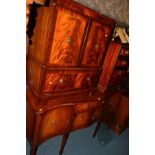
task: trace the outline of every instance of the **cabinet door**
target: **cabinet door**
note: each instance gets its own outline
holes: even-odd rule
[[[63,134],[69,131],[69,126],[71,118],[72,110],[72,106],[64,106],[62,107],[56,108],[53,110],[51,110],[42,114],[42,121],[40,131],[40,142],[46,139],[47,138],[58,135]]]
[[[89,66],[95,67],[99,67],[102,59],[102,57],[105,51],[106,46],[108,42],[108,38],[110,37],[111,27],[104,25],[101,24],[97,22],[92,22],[91,28],[90,29],[90,33],[89,33],[87,42],[83,57],[82,64],[82,66],[91,67]]]
[[[88,19],[81,15],[67,9],[62,8],[58,6],[57,9],[57,17],[55,29],[54,34],[53,41],[50,58],[49,59],[49,63],[50,65],[59,66],[68,66],[72,67],[76,66],[80,50],[83,38],[85,27]]]

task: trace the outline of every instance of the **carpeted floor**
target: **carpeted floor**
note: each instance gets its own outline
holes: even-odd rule
[[[96,124],[95,124],[91,126],[90,127],[73,132],[70,135],[66,145],[64,151],[63,155],[129,155],[129,130],[128,128],[118,136],[112,130],[108,130],[104,124],[102,124],[95,138],[92,138],[92,134],[95,128]],[[58,136],[50,139],[46,141],[46,142],[39,146],[37,153],[37,155],[58,155],[59,150],[60,148],[62,136]],[[28,142],[26,142],[26,155],[29,155],[29,152],[30,148]]]

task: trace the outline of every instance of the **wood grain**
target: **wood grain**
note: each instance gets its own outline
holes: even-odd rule
[[[63,66],[63,67],[67,66],[74,67],[76,66],[80,49],[82,42],[84,32],[87,20],[85,17],[78,14],[69,10],[63,8],[57,7],[57,13],[58,11],[57,17],[55,30],[53,39],[53,43],[51,51],[51,54],[49,62],[50,65]]]
[[[72,131],[90,126],[94,122],[99,121],[102,113],[104,94],[97,90],[97,86],[101,71],[102,71],[101,65],[105,55],[107,46],[111,37],[112,30],[115,25],[115,21],[99,14],[71,0],[53,0],[46,2],[45,6],[34,6],[36,13],[34,10],[34,15],[36,18],[36,22],[34,30],[29,46],[27,60],[27,95],[26,93],[27,101],[27,130],[28,136],[31,146],[31,154],[35,155],[37,146],[42,143],[47,139],[59,135],[64,135],[60,152],[61,155],[69,133]],[[116,59],[113,55],[118,56],[111,48],[107,54],[112,53],[107,59],[105,66],[103,67],[105,70],[104,74],[107,78],[112,70]],[[33,31],[33,27],[28,27]],[[110,80],[106,79],[106,84]]]
[[[86,89],[95,88],[96,81],[98,77],[98,72],[87,71],[83,72],[85,71],[67,70],[69,71],[60,71],[54,72],[56,71],[47,72],[47,73],[45,77],[45,83],[43,87],[43,91],[44,93],[55,92],[70,91],[76,89]]]
[[[46,58],[46,53],[49,47],[48,48],[48,44],[50,37],[50,35],[52,30],[52,26],[51,22],[53,22],[55,13],[54,15],[55,8],[53,7],[46,7],[42,6],[42,7],[37,8],[37,12],[36,23],[34,30],[33,35],[31,39],[33,44],[29,45],[29,57],[31,57],[38,61],[39,62],[43,64]]]
[[[70,73],[64,73],[61,72],[57,73],[47,73],[46,78],[45,84],[43,89],[44,93],[56,91],[68,91],[66,90],[72,89],[74,88],[74,84],[77,74],[69,72]]]
[[[105,91],[109,83],[113,70],[117,60],[117,56],[118,57],[121,46],[119,43],[111,42],[108,49],[104,62],[102,67],[103,69],[102,73],[100,77],[100,82],[99,80],[98,88],[103,92]]]
[[[105,26],[101,25],[99,22],[92,22],[91,28],[90,29],[90,33],[89,33],[87,42],[83,57],[82,62],[82,66],[93,67],[99,67],[101,63],[102,58],[104,54],[105,50],[106,47],[108,42],[108,38],[110,37],[111,28],[107,26],[103,25]]]
[[[28,61],[27,59],[27,80],[29,84],[37,90],[39,91],[40,87],[41,78],[42,70],[40,66],[39,66],[33,61],[29,59]]]

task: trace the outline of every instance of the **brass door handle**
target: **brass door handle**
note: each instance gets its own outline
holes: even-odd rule
[[[72,41],[72,40],[69,36],[66,41],[68,45],[70,45]]]
[[[60,80],[59,78],[59,81],[62,85],[64,82],[63,78],[62,77]]]

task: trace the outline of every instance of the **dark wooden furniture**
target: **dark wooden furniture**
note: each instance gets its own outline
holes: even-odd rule
[[[127,126],[128,128],[129,122],[129,97],[124,94],[123,90],[120,90],[116,89],[109,97],[109,98],[106,102],[106,106],[104,108],[104,115],[102,117],[102,121],[106,124],[107,124],[109,128],[113,129],[117,134],[120,134]]]
[[[129,68],[129,49],[128,45],[124,45],[119,43],[116,43],[121,45],[121,49],[120,49],[118,58],[117,59],[114,69],[112,73],[112,75],[110,79],[108,87],[110,88],[113,87],[120,85],[120,86],[123,85],[125,78],[129,73],[128,74]]]
[[[52,0],[47,2],[45,6],[32,5],[31,8],[30,17],[28,25],[29,46],[27,56],[27,96],[26,94],[27,102],[27,138],[31,146],[31,155],[35,155],[39,145],[49,138],[59,135],[63,135],[61,147],[59,154],[61,155],[70,132],[79,129],[87,127],[97,121],[97,126],[93,136],[95,136],[102,117],[105,100],[104,94],[97,89],[98,82],[102,71],[102,65],[104,61],[106,61],[105,55],[108,55],[107,49],[112,36],[113,30],[115,25],[114,21],[81,5],[70,0]]]
[[[109,46],[108,50],[111,55],[112,59],[104,59],[108,61],[103,63],[103,71],[99,81],[98,88],[103,92],[111,92],[110,96],[109,94],[109,99],[107,99],[106,106],[104,109],[104,114],[102,120],[105,123],[117,133],[120,134],[123,130],[128,124],[129,112],[129,85],[128,77],[129,59],[129,50],[128,46],[124,45],[123,45],[119,42],[112,41]],[[114,69],[108,69],[110,70],[106,69],[109,68],[111,67]],[[110,57],[110,55],[107,56]]]

